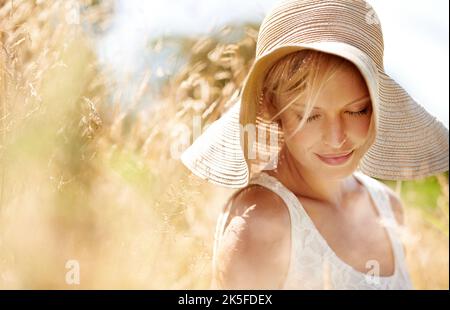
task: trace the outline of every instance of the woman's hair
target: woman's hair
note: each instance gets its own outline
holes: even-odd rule
[[[310,50],[305,50],[297,52],[291,53],[277,61],[268,71],[263,82],[263,103],[264,109],[271,121],[278,121],[281,114],[294,104],[304,104],[305,108],[305,112],[294,134],[303,127],[305,123],[312,111],[316,100],[323,86],[338,70],[341,66],[346,65],[354,66],[352,63],[340,57],[326,53]]]

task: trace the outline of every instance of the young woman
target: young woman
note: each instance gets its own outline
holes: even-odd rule
[[[372,8],[361,0],[292,0],[279,3],[262,22],[257,44],[256,59],[243,88],[241,99],[182,155],[182,160],[195,174],[217,184],[239,188],[226,204],[217,224],[213,257],[213,288],[306,289],[412,289],[405,260],[405,253],[398,229],[403,223],[402,203],[395,193],[373,177],[396,180],[420,178],[448,170],[448,130],[415,102],[403,89],[384,73],[382,30]]]

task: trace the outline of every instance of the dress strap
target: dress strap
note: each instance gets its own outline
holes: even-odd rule
[[[297,204],[298,204],[297,199],[293,193],[288,190],[282,183],[275,178],[263,172],[259,174],[254,178],[250,180],[250,184],[260,185],[270,190],[278,195],[283,201],[288,209],[290,215],[291,221],[291,226],[297,227],[300,222],[301,218]]]
[[[290,280],[290,276],[298,273],[299,266],[297,260],[302,255],[301,251],[304,246],[304,240],[299,236],[305,236],[311,233],[314,229],[304,221],[306,219],[302,214],[302,209],[296,196],[283,185],[277,178],[273,177],[263,171],[250,181],[250,184],[256,184],[266,188],[277,194],[283,201],[288,209],[290,220],[290,234],[291,238],[290,255],[290,260],[288,270],[288,277],[285,282],[285,286]]]
[[[387,193],[385,189],[382,184],[378,181],[366,175],[359,171],[356,171],[354,174],[358,180],[362,182],[363,184],[368,190],[377,208],[377,210],[382,218],[385,219],[391,220],[391,219],[395,220],[395,218],[391,208],[389,198]]]
[[[382,223],[387,230],[393,246],[394,254],[396,257],[397,262],[402,262],[404,259],[403,246],[400,228],[395,217],[390,201],[388,192],[384,185],[379,181],[368,176],[357,170],[354,174],[365,186],[368,190],[371,196],[380,215]]]
[[[413,287],[407,268],[402,239],[402,230],[395,217],[390,201],[388,192],[385,185],[379,181],[368,176],[359,171],[354,173],[361,181],[365,183],[376,203],[376,205],[379,211],[392,243],[394,253],[397,266],[398,266],[398,277],[397,281],[402,281],[402,286],[408,289],[412,289]]]

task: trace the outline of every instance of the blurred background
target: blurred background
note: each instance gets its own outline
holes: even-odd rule
[[[142,1],[132,0],[0,0],[0,289],[206,289],[210,284],[212,244],[216,219],[231,190],[213,186],[191,175],[178,160],[178,154],[192,142],[191,128],[193,116],[200,116],[204,128],[218,118],[228,108],[227,101],[237,94],[253,59],[258,27],[265,14],[276,1],[196,0]],[[371,4],[379,15],[385,36],[385,70],[432,114],[448,126],[448,77],[449,33],[448,2],[444,0],[416,1],[371,0]],[[383,181],[401,195],[405,207],[406,227],[404,236],[412,279],[415,287],[421,289],[448,289],[449,243],[448,172],[421,180],[397,182]]]

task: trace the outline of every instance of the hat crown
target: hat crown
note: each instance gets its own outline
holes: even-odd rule
[[[256,58],[258,59],[273,50],[281,46],[329,41],[347,43],[359,49],[369,56],[377,66],[379,70],[383,70],[383,64],[384,44],[381,26],[378,18],[372,7],[366,2],[362,0],[288,0],[282,2],[269,12],[261,25],[256,48]]]

